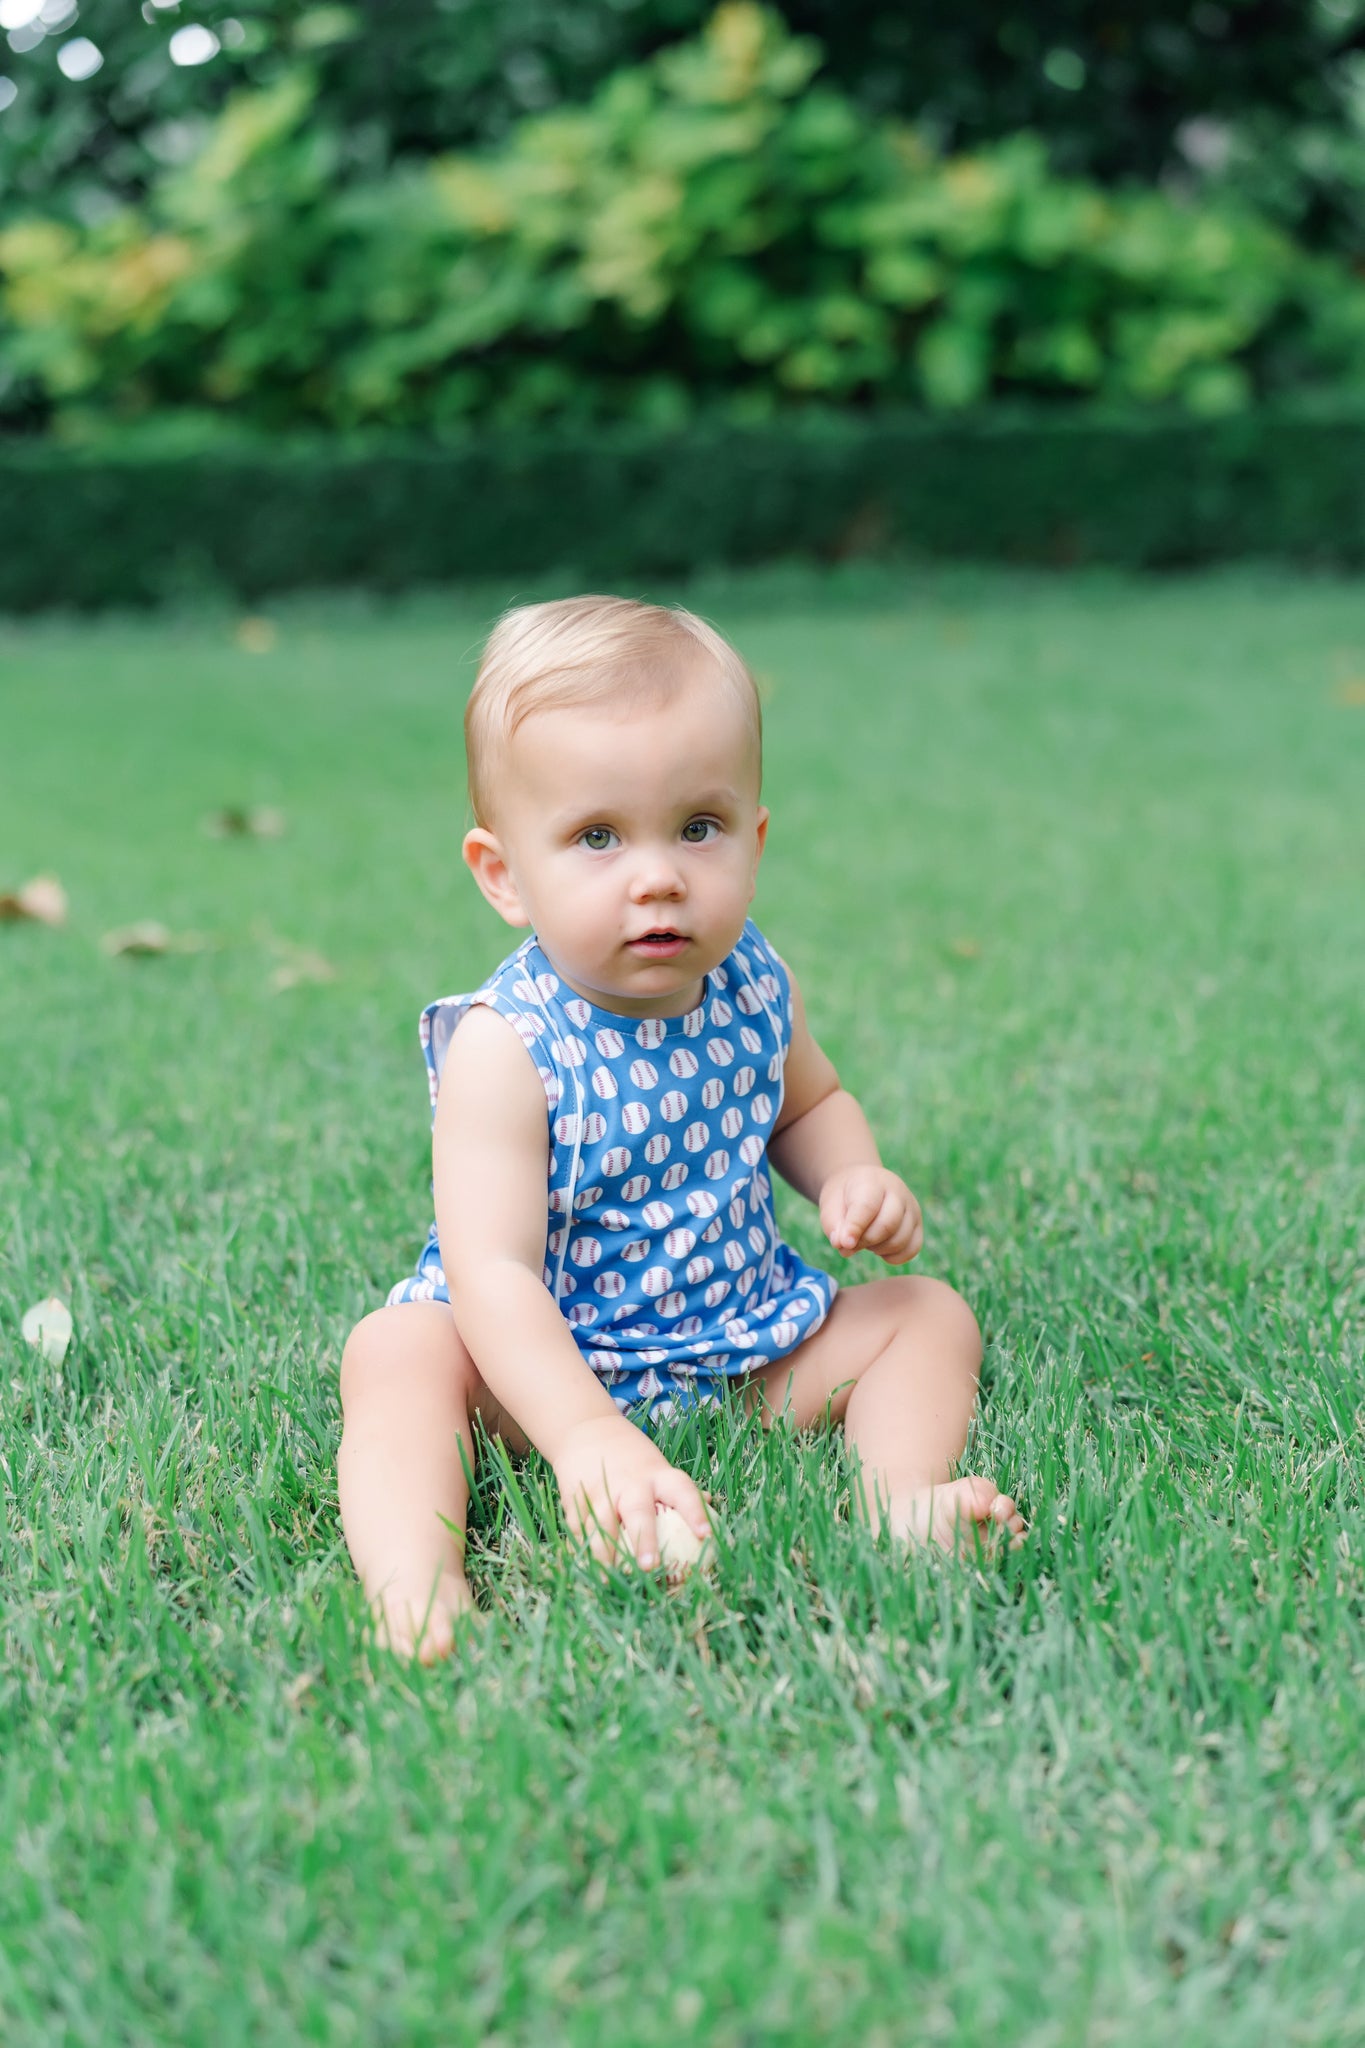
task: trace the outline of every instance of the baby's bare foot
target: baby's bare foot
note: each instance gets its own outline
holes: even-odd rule
[[[1027,1528],[1012,1498],[998,1490],[992,1481],[976,1474],[931,1488],[918,1489],[893,1500],[885,1517],[893,1533],[912,1542],[936,1541],[946,1549],[969,1554],[977,1544],[990,1545],[1004,1535],[1013,1549],[1021,1542]]]
[[[401,1658],[431,1665],[449,1656],[454,1648],[456,1622],[459,1617],[478,1613],[471,1589],[463,1575],[443,1572],[437,1581],[421,1588],[394,1580],[371,1602],[379,1643]]]

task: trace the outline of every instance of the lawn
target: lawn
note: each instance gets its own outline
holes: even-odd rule
[[[372,1647],[336,1520],[337,1361],[348,1328],[414,1259],[429,1219],[425,1085],[414,1027],[424,999],[480,980],[507,940],[463,873],[460,709],[480,635],[508,591],[380,605],[316,598],[277,607],[272,632],[212,610],[150,618],[0,624],[0,890],[47,869],[71,892],[69,925],[0,924],[0,1841],[0,2039],[29,2044],[657,2044],[1345,2044],[1365,2039],[1365,1258],[1365,587],[1252,573],[1165,582],[873,570],[713,579],[682,593],[736,637],[765,682],[772,829],[756,912],[801,978],[813,1024],[926,1207],[925,1266],[968,1294],[989,1340],[975,1463],[1017,1491],[1033,1526],[1025,1548],[990,1569],[883,1553],[850,1523],[840,1443],[752,1436],[734,1416],[679,1433],[675,1454],[717,1493],[727,1533],[715,1579],[682,1590],[591,1576],[557,1542],[543,1470],[483,1471],[472,1562],[486,1621],[443,1670],[401,1669]],[[19,1339],[23,1309],[54,1290],[70,1298],[77,1340],[58,1370]],[[207,814],[252,803],[284,812],[283,838],[209,837]],[[152,917],[181,943],[162,957],[109,957],[100,936]],[[820,1247],[811,1212],[790,1196],[784,1220],[799,1249],[861,1279]]]

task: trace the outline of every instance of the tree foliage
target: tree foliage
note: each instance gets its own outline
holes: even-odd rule
[[[586,101],[608,75],[700,30],[711,0],[402,0],[371,9],[324,0],[194,0],[142,0],[48,0],[34,26],[14,35],[0,65],[16,92],[0,113],[0,214],[34,202],[87,214],[114,199],[137,199],[241,86],[267,87],[302,54],[316,69],[319,116],[343,135],[348,160],[371,166],[497,142],[524,116]],[[1365,158],[1356,123],[1365,37],[1365,0],[1047,0],[1028,8],[985,0],[781,0],[788,28],[820,38],[829,79],[867,112],[915,121],[943,148],[969,149],[1025,129],[1045,136],[1057,168],[1107,182],[1181,172],[1190,123],[1211,123],[1297,158],[1342,141]],[[213,61],[186,67],[172,61],[172,40],[190,18],[222,39]],[[91,78],[67,79],[57,57],[74,35],[92,39],[104,62]],[[1302,217],[1315,233],[1341,231],[1329,183],[1320,183]]]
[[[750,420],[798,404],[909,403],[945,411],[1013,393],[1179,404],[1208,413],[1307,384],[1365,382],[1365,284],[1233,204],[1189,206],[1151,190],[1111,191],[1054,173],[1042,143],[1025,135],[967,154],[941,154],[901,123],[870,120],[818,72],[819,47],[747,0],[730,0],[699,37],[609,78],[588,104],[523,121],[500,147],[365,172],[348,159],[346,134],[317,114],[315,74],[301,64],[228,101],[189,162],[161,170],[144,201],[85,226],[48,215],[15,220],[0,236],[0,417],[64,427],[185,408],[272,426],[457,428],[471,422],[630,417],[669,424],[710,406]]]

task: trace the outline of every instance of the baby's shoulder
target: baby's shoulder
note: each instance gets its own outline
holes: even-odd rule
[[[474,997],[464,1009],[446,1051],[441,1074],[443,1088],[455,1083],[463,1087],[485,1083],[514,1087],[520,1092],[541,1092],[533,1061],[534,1041],[517,1028],[519,1019],[496,1004]]]
[[[537,1010],[533,972],[528,966],[529,940],[508,957],[473,991],[436,999],[424,1008],[420,1022],[420,1039],[434,1108],[454,1046],[461,1044],[461,1069],[480,1059],[484,1047],[492,1045],[495,1058],[506,1056],[513,1036],[530,1055],[537,1066],[536,1047],[545,1027]]]

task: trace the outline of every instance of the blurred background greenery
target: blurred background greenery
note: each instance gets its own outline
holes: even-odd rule
[[[953,9],[790,0],[783,10],[699,1],[402,0],[371,12],[326,5],[0,0],[9,43],[0,117],[0,420],[13,431],[77,434],[173,408],[260,425],[447,427],[468,422],[628,416],[670,424],[713,404],[750,419],[813,401],[960,408],[1009,392],[1228,409],[1287,390],[1365,384],[1365,9],[1349,0]]]
[[[371,9],[285,0],[0,0],[0,451],[170,449],[183,456],[295,435],[402,438],[430,448],[485,435],[634,428],[668,436],[707,422],[740,432],[804,418],[978,417],[1005,402],[1085,417],[1214,421],[1306,404],[1365,425],[1365,0],[1123,0],[1016,7],[735,0],[395,0]],[[14,524],[32,529],[31,462],[6,476]],[[1365,537],[1365,505],[1323,523]]]

